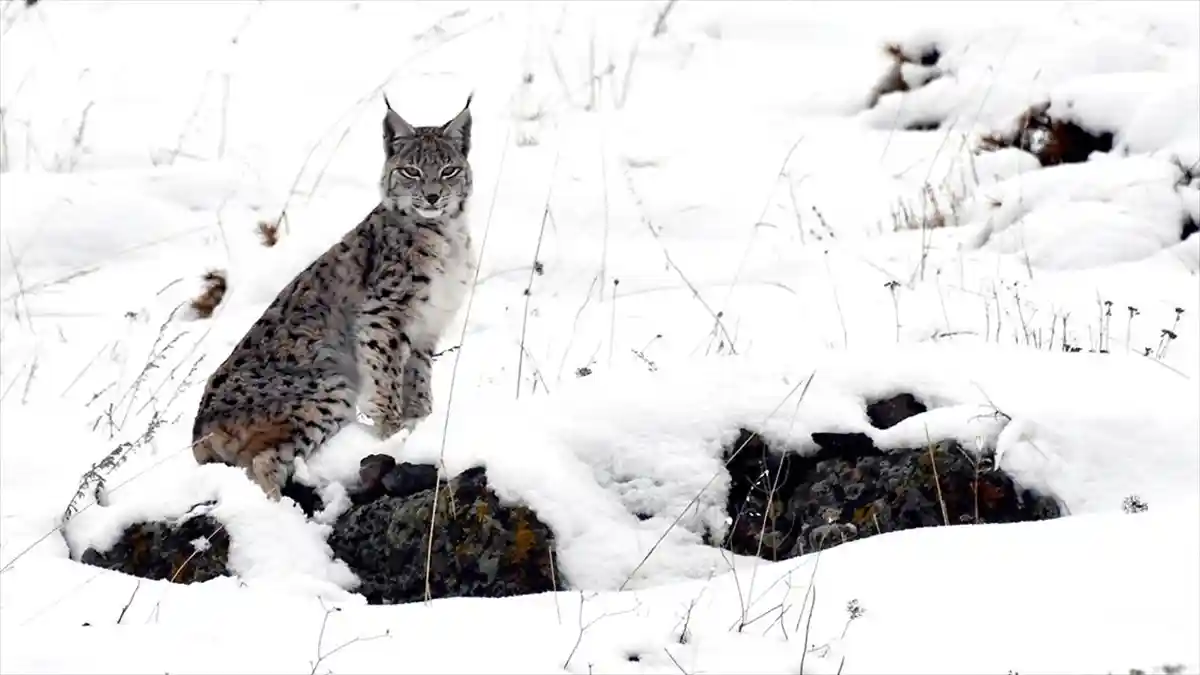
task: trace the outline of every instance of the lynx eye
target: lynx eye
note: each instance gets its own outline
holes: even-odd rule
[[[441,172],[441,177],[444,179],[448,179],[452,178],[457,175],[461,172],[461,168],[456,166],[449,166],[444,168]]]
[[[411,180],[418,180],[421,176],[420,170],[412,166],[406,166],[399,169],[399,173],[405,178]]]

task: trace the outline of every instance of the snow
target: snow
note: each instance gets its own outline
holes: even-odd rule
[[[0,670],[7,672],[1125,672],[1200,671],[1200,285],[1200,235],[1179,241],[1185,221],[1200,221],[1200,191],[1185,173],[1200,157],[1200,11],[1193,3],[678,3],[655,38],[649,36],[663,3],[178,3],[44,2],[2,6],[0,233]],[[349,498],[336,482],[322,488],[328,509],[309,521],[292,501],[267,502],[236,468],[195,464],[187,444],[203,381],[286,282],[376,203],[382,92],[415,124],[448,119],[474,90],[473,227],[481,268],[469,304],[451,325],[434,368],[435,413],[410,436],[381,441],[351,426],[297,470],[321,482],[349,479],[368,452],[441,463],[450,474],[481,464],[501,498],[528,503],[555,532],[558,572],[572,590],[501,600],[454,599],[369,608],[324,538]],[[1021,484],[1056,496],[1070,515],[1048,523],[957,526],[888,534],[771,564],[703,546],[702,532],[723,527],[726,488],[720,454],[744,426],[805,453],[815,431],[864,432],[885,450],[950,438],[989,453]],[[84,548],[109,546],[129,523],[195,515],[198,503],[229,530],[231,578],[184,586],[135,579],[74,562]],[[973,153],[982,134],[1010,131],[1021,112],[1047,102],[1049,115],[1114,135],[1114,148],[1083,163],[1046,167],[1021,149]],[[869,426],[865,404],[901,392],[913,393],[931,409],[884,431]],[[868,94],[893,64],[886,43],[916,57],[935,44],[937,66],[903,65],[910,91],[885,94],[868,110]],[[211,319],[185,310],[208,269],[225,269],[230,288]],[[100,504],[79,478],[112,451],[125,458],[106,475]],[[262,247],[254,228],[283,214],[279,244]],[[1147,503],[1146,513],[1124,513],[1130,495]],[[933,132],[904,130],[915,122],[946,122]],[[79,513],[57,530],[69,502]]]
[[[98,573],[108,583],[90,582],[97,572],[58,559],[14,568],[5,584],[22,588],[27,610],[6,627],[5,670],[48,672],[390,672],[437,673],[678,672],[799,672],[822,673],[847,672],[952,673],[1161,671],[1160,667],[1194,659],[1198,552],[1195,539],[1179,535],[1198,526],[1194,512],[1170,512],[1153,508],[1139,515],[1090,515],[1026,525],[968,526],[909,531],[855,542],[801,559],[762,567],[756,576],[742,572],[740,589],[730,574],[638,591],[549,593],[501,600],[454,599],[383,608],[348,602],[336,605],[284,587],[241,586],[230,578],[185,587]],[[847,606],[854,600],[865,613],[850,622]],[[49,639],[72,645],[71,649],[45,648]],[[804,654],[805,638],[816,649]]]
[[[1179,232],[1197,192],[1177,187],[1182,171],[1165,161],[1137,157],[1119,160],[1104,158],[1091,162],[1053,166],[1028,176],[1020,175],[980,190],[964,210],[966,224],[983,223],[980,243],[1006,253],[1026,253],[1032,265],[1039,268],[1064,269],[1116,263],[1148,257],[1179,241]],[[1157,223],[1153,229],[1143,226],[1147,222]]]

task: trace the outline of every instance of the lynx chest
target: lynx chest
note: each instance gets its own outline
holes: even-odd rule
[[[429,233],[427,247],[434,256],[417,256],[413,271],[414,280],[429,279],[423,291],[417,283],[409,312],[410,322],[408,330],[414,342],[433,348],[459,311],[468,292],[474,275],[475,263],[469,234],[464,223],[455,223],[442,230],[443,237]]]

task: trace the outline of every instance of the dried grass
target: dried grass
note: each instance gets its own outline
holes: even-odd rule
[[[197,318],[210,318],[225,296],[227,289],[227,276],[224,270],[217,269],[208,271],[202,278],[204,286],[202,292],[190,302],[190,307]]]

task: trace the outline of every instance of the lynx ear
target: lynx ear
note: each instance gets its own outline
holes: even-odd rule
[[[384,102],[387,109],[383,125],[383,134],[385,153],[389,156],[393,154],[395,143],[398,139],[415,135],[413,127],[402,118],[391,107],[386,95],[384,95]]]
[[[465,105],[461,112],[450,121],[443,125],[440,131],[446,137],[457,139],[461,144],[463,155],[469,154],[471,135],[471,129],[472,121],[469,107],[473,97],[473,91],[468,97]]]

